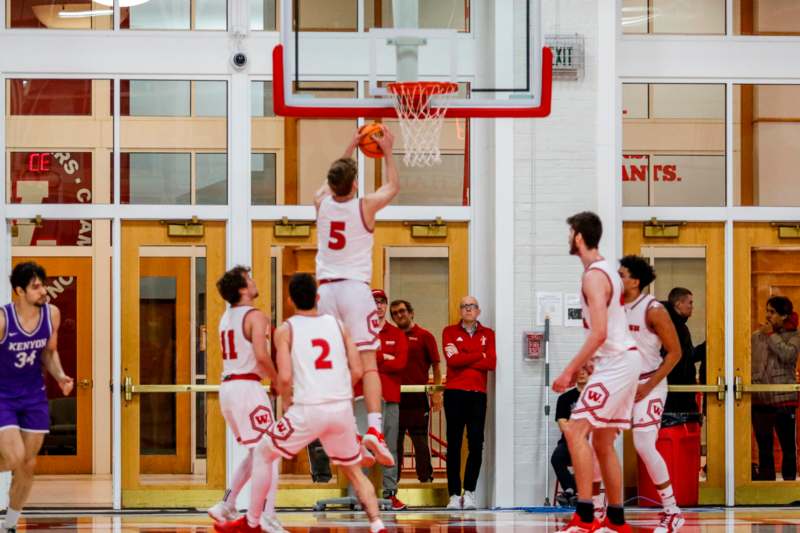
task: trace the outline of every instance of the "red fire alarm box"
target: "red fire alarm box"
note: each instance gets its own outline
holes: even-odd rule
[[[541,331],[526,331],[523,335],[523,355],[525,360],[538,360],[544,356],[544,333]]]

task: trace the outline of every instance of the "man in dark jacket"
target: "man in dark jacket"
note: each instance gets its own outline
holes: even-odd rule
[[[693,311],[693,296],[690,290],[680,287],[675,287],[670,291],[667,302],[663,302],[672,320],[677,332],[681,347],[682,356],[678,363],[668,375],[667,380],[670,385],[693,385],[697,384],[695,364],[699,355],[704,354],[704,345],[699,346],[697,351],[693,344],[687,322]],[[684,393],[668,392],[664,412],[672,414],[687,413],[699,413],[695,393]]]

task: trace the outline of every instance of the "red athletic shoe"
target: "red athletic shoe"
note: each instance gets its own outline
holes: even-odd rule
[[[396,495],[393,495],[388,498],[391,502],[391,509],[394,511],[401,511],[406,509],[407,505],[396,497]]]
[[[615,525],[606,517],[602,524],[602,528],[605,528],[605,531],[609,532],[628,533],[632,533],[633,531],[631,526],[627,522],[621,525]]]
[[[383,434],[378,432],[375,428],[370,427],[367,432],[363,437],[363,443],[375,457],[378,463],[385,466],[394,466],[395,462],[386,444]]]
[[[574,513],[570,521],[562,528],[556,531],[566,533],[589,533],[601,530],[601,525],[599,521],[595,519],[590,523],[582,522],[577,513]]]
[[[261,533],[261,527],[257,526],[253,527],[248,524],[246,516],[241,516],[239,519],[223,523],[214,523],[214,530],[219,533]]]
[[[374,455],[364,446],[362,435],[356,435],[360,446],[361,456],[361,462],[360,466],[363,468],[370,468],[374,465],[376,461]]]

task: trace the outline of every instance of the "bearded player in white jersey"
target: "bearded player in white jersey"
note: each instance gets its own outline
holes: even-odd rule
[[[231,305],[222,316],[219,325],[219,338],[223,360],[223,373],[219,396],[221,410],[227,424],[240,444],[247,448],[247,456],[235,470],[230,489],[226,491],[224,499],[209,509],[208,514],[218,524],[243,522],[247,517],[239,518],[235,504],[238,494],[251,476],[254,448],[266,433],[267,429],[274,419],[271,403],[261,381],[267,376],[272,382],[278,376],[269,354],[270,336],[270,321],[266,314],[252,305],[259,294],[248,267],[236,266],[224,274],[217,282],[218,294]],[[275,533],[285,532],[275,516],[275,489],[268,496],[267,508],[263,518],[264,531]],[[279,464],[276,460],[273,466],[274,486],[276,490]]]
[[[642,366],[633,410],[632,425],[633,440],[637,453],[644,463],[662,501],[663,510],[659,526],[654,529],[654,533],[671,533],[680,529],[684,523],[684,519],[675,499],[666,463],[656,447],[656,443],[667,392],[667,376],[681,358],[681,348],[676,331],[668,312],[655,297],[642,291],[656,278],[653,268],[644,258],[629,254],[620,260],[619,274],[623,283],[625,308],[630,332],[635,340],[642,359]],[[666,353],[662,359],[662,345]]]
[[[382,430],[382,395],[380,378],[377,370],[376,353],[380,343],[378,335],[380,328],[377,311],[370,287],[372,276],[373,235],[377,213],[394,199],[399,191],[399,177],[392,153],[394,137],[384,126],[381,135],[372,135],[384,154],[386,181],[379,189],[361,198],[357,197],[357,165],[352,156],[362,136],[356,133],[341,158],[332,163],[326,181],[314,196],[317,214],[318,248],[316,259],[316,273],[319,284],[319,313],[331,315],[342,322],[351,335],[361,355],[364,369],[363,388],[368,420],[368,430],[363,439],[364,446],[373,454],[378,462],[386,466],[394,466],[394,459],[385,442]]]
[[[621,430],[629,428],[641,363],[635,343],[629,332],[623,304],[623,286],[617,271],[600,254],[598,248],[602,232],[602,223],[595,213],[583,212],[566,219],[570,229],[570,254],[580,258],[584,268],[581,284],[581,298],[584,326],[588,333],[583,345],[553,384],[553,391],[561,393],[574,384],[579,370],[591,360],[594,370],[583,390],[573,411],[565,434],[573,463],[578,493],[576,511],[569,523],[561,531],[576,533],[587,533],[599,530],[628,533],[633,530],[625,521],[622,496],[622,470],[614,448],[614,441]],[[606,489],[607,513],[602,523],[595,518],[592,494],[594,459],[595,454],[597,459]]]
[[[361,470],[362,452],[358,437],[352,403],[352,384],[362,378],[362,359],[344,327],[334,316],[320,314],[317,309],[317,285],[312,275],[298,272],[289,280],[289,294],[297,312],[275,331],[278,373],[277,385],[284,406],[290,406],[282,418],[271,425],[267,437],[259,443],[254,456],[251,500],[246,527],[234,528],[235,522],[230,523],[231,529],[217,528],[218,531],[258,532],[251,519],[257,520],[266,495],[274,482],[271,466],[281,457],[291,459],[311,442],[319,438],[327,455],[348,478],[369,518],[371,533],[382,533],[387,531],[380,518],[374,487]]]

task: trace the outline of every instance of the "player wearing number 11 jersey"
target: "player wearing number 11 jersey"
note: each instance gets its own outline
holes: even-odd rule
[[[377,190],[359,199],[357,195],[357,167],[352,155],[362,135],[356,133],[341,158],[333,162],[328,172],[327,180],[314,196],[317,213],[318,248],[316,260],[316,272],[319,285],[319,313],[331,315],[342,322],[350,333],[362,358],[364,368],[363,387],[369,428],[363,439],[364,444],[382,465],[394,466],[394,459],[385,443],[382,431],[382,390],[376,362],[376,351],[379,346],[379,320],[370,287],[372,280],[373,231],[377,212],[391,202],[399,191],[399,179],[392,152],[394,137],[384,126],[381,137],[374,137],[384,154],[386,182]]]
[[[9,506],[0,529],[3,533],[16,531],[17,520],[32,488],[36,458],[50,425],[48,401],[43,374],[43,368],[55,379],[65,396],[69,396],[73,388],[73,380],[64,373],[57,350],[57,333],[60,322],[60,311],[48,302],[45,270],[35,262],[18,263],[9,279],[17,300],[0,308],[0,471],[12,471],[12,482],[9,494]]]

